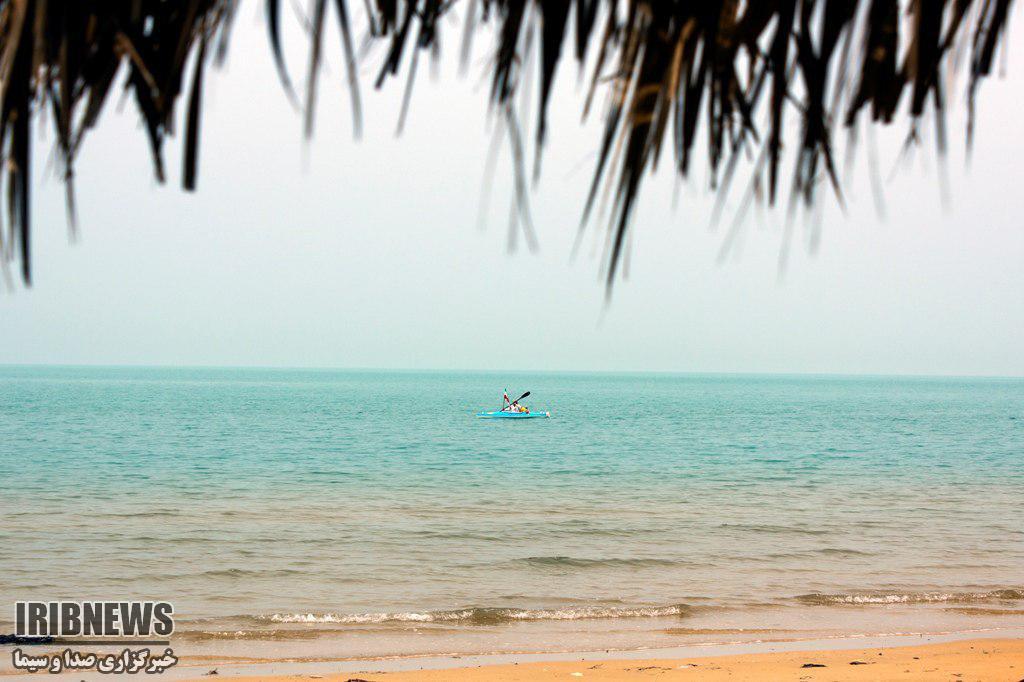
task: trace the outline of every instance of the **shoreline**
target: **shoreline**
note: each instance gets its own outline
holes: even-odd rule
[[[662,680],[667,673],[688,674],[687,679],[695,679],[694,670],[704,674],[720,670],[735,673],[738,665],[744,679],[780,679],[795,671],[792,679],[820,679],[806,674],[820,669],[793,667],[794,661],[825,664],[829,679],[878,679],[883,670],[876,665],[900,660],[903,664],[955,673],[954,666],[969,670],[999,663],[1003,668],[972,679],[1006,679],[1015,682],[1024,678],[1024,626],[979,631],[837,636],[829,638],[698,644],[625,650],[573,650],[465,655],[445,654],[362,658],[213,655],[198,654],[175,646],[180,663],[160,676],[169,680],[208,680],[212,674],[246,682],[271,679],[281,682],[309,679],[426,682],[446,680],[480,680],[484,682],[509,680],[564,679],[577,672],[596,679],[638,679],[636,672],[657,672]],[[0,680],[6,682],[39,679],[38,675],[14,672],[10,666],[10,647],[0,647],[4,659],[0,665]],[[836,667],[850,668],[850,661],[864,659],[873,674],[836,675]],[[109,679],[97,672],[73,675],[80,680]],[[918,679],[902,671],[886,670],[902,679]],[[67,674],[46,677],[67,680]],[[935,668],[940,659],[947,668]],[[899,657],[887,653],[901,651]],[[1004,661],[1006,651],[1013,655]],[[1017,677],[1006,674],[1013,669]]]
[[[244,682],[271,679],[281,682],[312,679],[346,682],[354,677],[372,682],[392,680],[398,682],[438,682],[442,680],[479,680],[485,682],[516,680],[586,678],[605,680],[642,679],[642,674],[658,674],[659,679],[714,679],[738,676],[742,679],[867,680],[899,675],[900,679],[925,679],[969,675],[963,679],[1004,679],[1016,681],[1024,678],[1024,628],[1011,631],[973,632],[920,635],[849,636],[815,640],[705,645],[625,651],[579,651],[461,656],[444,655],[353,660],[308,661],[284,660],[254,662],[237,665],[227,661],[187,661],[164,677],[179,680],[205,680],[214,668],[218,677],[228,677]]]
[[[209,652],[171,643],[180,663],[160,675],[167,680],[206,680],[212,675],[244,681],[273,679],[280,682],[314,679],[340,680],[439,682],[450,679],[491,681],[496,680],[563,679],[572,672],[602,671],[601,679],[637,679],[629,674],[644,669],[661,673],[699,670],[707,673],[714,665],[723,670],[733,670],[734,664],[743,667],[746,678],[780,679],[785,671],[778,666],[791,663],[798,655],[824,657],[836,663],[845,656],[878,656],[880,650],[926,650],[931,657],[931,647],[938,647],[943,657],[956,650],[955,664],[968,669],[985,662],[977,657],[990,655],[991,649],[1013,650],[1016,663],[1001,671],[1017,670],[1017,677],[987,675],[978,679],[1024,680],[1024,626],[925,632],[852,633],[803,638],[713,642],[690,642],[678,645],[631,648],[588,649],[569,646],[544,650],[470,653],[403,654],[375,656],[338,656],[326,651],[319,655],[295,655],[295,650],[279,649],[273,653],[254,640],[248,656],[239,651]],[[15,672],[10,665],[13,645],[0,646],[0,680],[6,682],[39,679],[38,675]],[[78,673],[72,677],[85,681],[109,679],[109,675]],[[828,679],[878,679],[874,677],[832,675]],[[68,679],[67,673],[46,676],[55,679]],[[56,653],[63,645],[39,653]],[[900,679],[915,679],[900,671]],[[804,675],[800,679],[818,679]]]

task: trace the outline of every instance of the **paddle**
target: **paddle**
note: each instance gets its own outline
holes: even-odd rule
[[[527,391],[518,398],[516,400],[512,401],[512,404],[515,404],[526,397],[527,397],[532,393],[529,391]]]
[[[509,402],[508,406],[503,406],[502,411],[504,411],[510,407],[514,403],[516,403],[524,398],[529,396],[532,393],[529,391],[527,391],[518,398],[513,401]]]

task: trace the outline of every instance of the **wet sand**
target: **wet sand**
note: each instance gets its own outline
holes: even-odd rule
[[[973,639],[909,646],[791,651],[756,654],[645,659],[546,661],[385,672],[374,671],[331,673],[327,672],[284,675],[230,676],[234,680],[252,681],[261,680],[293,681],[319,679],[329,682],[508,682],[523,680],[755,680],[790,680],[808,682],[819,680],[1003,680],[1015,682],[1024,679],[1024,639]],[[209,675],[191,679],[208,681]],[[218,675],[230,674],[230,670],[221,670]]]

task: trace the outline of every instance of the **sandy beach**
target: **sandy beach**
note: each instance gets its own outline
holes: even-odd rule
[[[271,679],[282,681],[320,679],[330,682],[510,682],[522,680],[706,680],[832,680],[955,680],[1016,681],[1024,679],[1024,639],[975,639],[913,646],[801,651],[672,659],[588,660],[554,661],[393,672],[373,672],[236,677],[231,678],[242,681]],[[191,679],[208,681],[209,675]]]

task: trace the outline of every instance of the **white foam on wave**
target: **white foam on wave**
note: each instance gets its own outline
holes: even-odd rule
[[[331,613],[276,613],[260,618],[275,623],[300,624],[371,624],[411,622],[488,624],[505,622],[547,620],[572,620],[614,618],[666,617],[683,615],[689,607],[681,605],[626,608],[594,607],[587,606],[552,609],[484,608],[470,608],[447,611],[345,614]]]
[[[935,592],[889,593],[837,594],[815,594],[801,595],[798,600],[806,603],[827,605],[858,604],[915,604],[938,603],[972,603],[996,601],[1014,601],[1024,599],[1024,592],[1016,589],[1003,589],[984,592]]]

